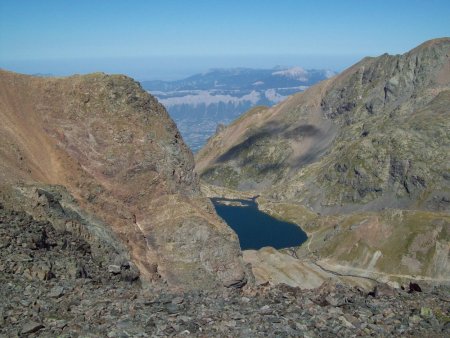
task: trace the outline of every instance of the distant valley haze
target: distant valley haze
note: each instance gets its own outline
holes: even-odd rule
[[[189,2],[175,1],[134,1],[130,3],[119,1],[60,1],[52,0],[24,3],[1,0],[0,5],[0,68],[27,74],[49,73],[57,76],[95,72],[122,73],[141,81],[148,80],[176,80],[214,68],[246,67],[251,68],[271,68],[275,66],[300,66],[306,69],[330,69],[341,71],[365,56],[377,56],[383,53],[403,53],[424,41],[439,36],[450,35],[448,16],[449,3],[445,1],[394,1],[363,2],[354,0],[342,2],[332,1],[300,1],[286,0],[279,3],[271,1],[220,1],[210,2],[201,0]]]
[[[17,59],[13,60],[1,60],[0,68],[2,68],[26,74],[51,74],[55,76],[69,76],[75,74],[85,74],[99,71],[114,74],[125,74],[139,81],[162,80],[166,81],[179,80],[198,73],[206,72],[212,69],[223,68],[272,68],[278,66],[288,67],[299,66],[308,69],[332,69],[336,71],[341,71],[362,58],[365,55],[306,55],[277,55],[256,55],[206,56],[202,55],[194,56],[173,56],[121,57],[75,58],[36,59],[26,60]]]
[[[79,1],[75,2],[50,0],[22,5],[12,1],[0,1],[0,68],[20,73],[43,76],[66,76],[99,72],[110,74],[124,74],[138,81],[165,106],[179,127],[183,137],[195,153],[215,131],[219,124],[228,124],[255,105],[273,105],[290,95],[328,77],[325,73],[303,83],[284,85],[273,80],[261,87],[246,83],[246,74],[233,77],[233,87],[216,86],[214,81],[199,87],[198,83],[183,92],[186,88],[162,89],[154,85],[156,80],[176,84],[203,74],[213,74],[219,83],[224,75],[210,70],[250,69],[255,70],[253,82],[263,82],[256,73],[261,70],[301,68],[307,70],[319,70],[338,73],[367,56],[375,57],[387,52],[391,54],[403,53],[426,40],[441,35],[450,35],[450,27],[444,7],[450,7],[445,1],[401,1],[362,2],[354,0],[342,2],[326,1],[311,2],[286,0],[279,3],[271,1],[217,1],[213,3],[200,0],[187,3],[179,1],[159,2],[134,1],[130,3],[115,1]]]
[[[448,17],[442,8],[450,8],[449,3],[438,0],[427,2],[416,0],[365,2],[353,0],[341,2],[323,0],[315,2],[286,0],[279,3],[267,0],[242,2],[236,0],[211,2],[200,0],[187,3],[180,1],[157,2],[135,1],[128,3],[117,1],[63,1],[50,0],[21,4],[11,1],[0,1],[0,68],[20,73],[42,76],[66,76],[99,72],[110,74],[124,74],[142,83],[146,89],[165,105],[191,149],[196,152],[216,130],[219,124],[228,124],[255,105],[272,106],[292,94],[328,77],[326,71],[336,74],[367,56],[376,57],[386,52],[393,54],[403,53],[427,39],[450,34]],[[323,74],[303,82],[283,84],[273,80],[281,77],[276,76],[262,87],[247,82],[246,74],[233,77],[233,86],[222,87],[223,74],[211,70],[252,69],[254,82],[265,82],[258,78],[273,69],[288,69],[299,67],[306,70],[323,70]],[[202,77],[206,73],[210,81],[202,85],[196,84],[188,88],[174,88],[187,79]],[[156,86],[157,81],[172,83],[166,89]],[[211,76],[218,76],[211,83]]]
[[[143,88],[156,97],[168,110],[171,116],[177,124],[184,139],[193,152],[197,152],[216,131],[236,119],[243,113],[256,106],[272,106],[285,100],[289,95],[306,90],[310,86],[320,81],[334,76],[336,72],[330,69],[308,69],[298,66],[291,67],[281,66],[270,68],[218,68],[196,74],[180,80],[170,81],[141,81]]]

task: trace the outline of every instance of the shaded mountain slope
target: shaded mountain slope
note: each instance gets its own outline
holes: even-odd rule
[[[184,287],[211,287],[219,284],[242,285],[246,279],[236,235],[216,216],[210,203],[199,193],[198,180],[193,171],[193,156],[184,143],[175,125],[163,107],[130,78],[118,75],[95,74],[65,78],[37,78],[0,70],[0,132],[2,143],[0,149],[0,182],[3,203],[16,209],[23,209],[38,219],[51,221],[56,228],[76,233],[108,254],[104,259],[106,264],[113,264],[116,260],[130,259],[139,270],[144,281],[161,280],[170,285]]]
[[[385,206],[418,207],[428,209],[450,209],[449,199],[450,145],[450,104],[450,39],[438,39],[426,43],[403,55],[392,56],[386,54],[376,58],[366,58],[338,76],[291,97],[285,102],[270,109],[251,111],[211,139],[208,144],[197,156],[197,170],[207,182],[241,190],[270,188],[273,197],[280,200],[300,200],[321,212],[332,212],[344,206],[357,204],[356,210],[370,203],[370,209],[379,209]]]
[[[325,81],[302,94],[302,93],[289,97],[286,101],[272,108],[258,107],[253,109],[211,139],[205,147],[198,153],[196,167],[204,180],[211,183],[241,190],[265,188],[282,180],[303,165],[310,163],[328,147],[336,132],[336,127],[329,121],[321,117],[317,108],[321,102],[314,102],[312,96],[326,87],[329,81]],[[306,114],[304,109],[311,110],[311,114]],[[300,122],[295,122],[298,118]]]
[[[374,58],[366,58],[335,77],[322,82],[274,107],[254,109],[214,136],[197,155],[196,169],[206,183],[261,195],[258,201],[261,208],[269,213],[295,222],[308,232],[308,242],[299,249],[297,255],[320,262],[337,271],[383,279],[400,279],[412,275],[443,282],[450,282],[450,224],[448,216],[450,207],[450,38],[443,38],[429,41],[402,55],[384,55]]]

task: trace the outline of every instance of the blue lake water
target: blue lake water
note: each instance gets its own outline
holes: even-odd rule
[[[240,241],[241,250],[252,249],[259,249],[266,246],[270,246],[279,249],[289,247],[298,246],[307,240],[307,235],[298,225],[291,223],[279,220],[261,211],[257,207],[257,203],[253,200],[235,200],[216,198],[211,199],[218,214],[237,234]],[[239,202],[244,206],[226,205],[220,202]]]

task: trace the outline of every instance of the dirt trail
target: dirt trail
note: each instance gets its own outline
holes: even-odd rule
[[[416,275],[400,274],[392,274],[365,269],[348,266],[337,264],[332,264],[322,261],[315,261],[313,263],[325,271],[333,274],[339,276],[348,276],[353,277],[364,278],[379,282],[387,279],[391,280],[395,278],[420,281],[433,282],[441,284],[450,284],[450,279],[438,278],[433,278],[425,276]],[[374,277],[369,277],[368,275],[372,275]]]

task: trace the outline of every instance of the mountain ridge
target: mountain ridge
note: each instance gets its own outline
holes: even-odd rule
[[[399,269],[405,274],[427,276],[450,276],[448,219],[450,195],[450,154],[450,38],[444,38],[426,42],[402,55],[384,55],[374,58],[365,58],[333,78],[321,82],[273,107],[251,111],[214,136],[196,156],[196,169],[205,183],[260,195],[259,204],[261,209],[301,225],[308,235],[315,234],[297,251],[298,255],[333,264],[367,272],[393,274]],[[358,234],[358,224],[363,224],[367,232],[378,238],[380,242],[373,242],[366,236]],[[418,243],[426,239],[430,242],[420,254]]]
[[[280,141],[288,141],[305,149],[305,145],[292,139],[294,137],[313,138],[315,133],[320,132],[323,124],[327,128],[330,123],[327,121],[333,121],[332,129],[340,128],[347,123],[353,130],[357,127],[364,129],[362,119],[365,119],[366,124],[372,120],[377,119],[376,112],[379,97],[375,97],[367,102],[357,103],[361,106],[356,107],[356,102],[361,95],[356,93],[356,77],[367,75],[359,74],[365,67],[369,67],[368,62],[373,63],[374,58],[362,60],[331,80],[327,80],[304,92],[293,96],[285,102],[266,112],[263,116],[259,116],[259,123],[269,130],[272,128],[278,132],[282,129],[286,137]],[[443,78],[444,86],[440,89],[426,89],[421,98],[415,98],[414,104],[419,108],[427,103],[439,105],[439,101],[446,100],[445,89],[448,84]],[[290,147],[293,153],[285,159],[287,170],[295,171],[298,165],[302,166],[302,160],[307,162],[316,155],[314,151],[299,156],[295,151],[295,147]],[[375,88],[371,91],[386,91],[381,94],[385,98],[387,109],[392,110],[397,109],[397,103],[390,101],[390,94],[394,89],[388,86],[394,87],[396,81],[395,76],[381,88]],[[197,170],[204,175],[203,168],[208,165],[212,168],[214,164],[210,162],[204,163],[203,153],[213,150],[205,146],[205,150],[197,155]],[[383,55],[377,59],[378,64],[371,65],[375,67],[382,67],[384,62],[396,56]],[[226,156],[233,157],[233,154],[226,154],[225,153],[216,157],[218,162],[226,160]],[[431,43],[425,43],[422,49],[438,44],[442,39]],[[310,124],[295,122],[298,118],[309,119]],[[287,123],[299,124],[300,129],[296,131]],[[405,58],[412,57],[413,51],[403,54]],[[273,165],[283,165],[283,161],[274,161]],[[369,131],[363,129],[360,133],[367,136]],[[248,132],[253,138],[261,136],[254,133]],[[245,139],[246,135],[242,134],[234,137]],[[351,117],[346,113],[351,110],[355,110]],[[434,95],[437,91],[444,91],[440,96]],[[324,132],[322,136],[328,137],[329,133]],[[401,109],[412,109],[403,105]],[[351,85],[346,85],[349,80],[353,81]],[[347,96],[351,97],[352,102],[348,102]],[[353,91],[349,95],[343,91]],[[409,90],[413,90],[411,86],[405,88]],[[428,84],[421,84],[422,89]],[[326,92],[326,97],[319,98]],[[228,130],[233,130],[234,123]],[[433,97],[436,97],[436,101],[432,102]],[[370,69],[365,73],[375,71]],[[257,130],[258,126],[251,125]],[[414,51],[421,51],[420,47]],[[436,77],[441,81],[440,77],[442,74]],[[376,79],[369,79],[370,83]],[[249,120],[253,114],[249,113]],[[448,72],[444,67],[443,72]],[[392,60],[398,63],[400,60]],[[240,123],[247,118],[245,116]],[[334,88],[328,90],[329,86]],[[276,128],[277,124],[282,126]],[[352,132],[351,137],[355,136]],[[340,98],[343,94],[344,98]]]

